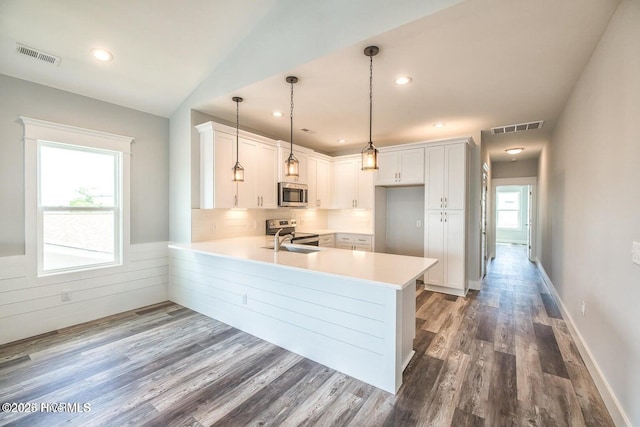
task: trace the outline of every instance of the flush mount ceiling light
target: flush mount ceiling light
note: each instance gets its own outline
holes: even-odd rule
[[[290,93],[291,93],[290,116],[290,154],[288,158],[285,162],[285,177],[299,177],[299,162],[294,155],[292,150],[293,142],[293,110],[294,106],[293,97],[293,85],[298,82],[298,78],[294,76],[287,76],[285,80],[289,83],[291,88]]]
[[[90,51],[90,52],[93,57],[98,60],[103,62],[107,62],[112,60],[113,58],[113,54],[109,51],[105,49],[99,48],[95,48]]]
[[[336,140],[339,144],[343,144],[347,141],[345,139],[341,138]]]
[[[282,117],[283,115],[283,113],[279,111],[274,111],[271,113],[273,117]]]
[[[445,123],[440,122],[433,124],[433,127],[437,128],[441,128],[445,127]]]
[[[233,173],[233,182],[244,182],[244,169],[239,162],[239,103],[243,101],[243,98],[239,97],[233,97],[232,99],[236,104],[236,162],[232,169]]]
[[[412,78],[409,76],[401,76],[397,78],[396,78],[394,82],[395,84],[400,86],[405,85],[406,85],[412,82]]]
[[[378,161],[377,157],[378,151],[373,144],[372,139],[372,97],[373,75],[373,57],[379,53],[379,48],[376,46],[369,46],[364,49],[364,54],[370,58],[370,68],[369,91],[369,141],[367,146],[361,151],[362,163],[361,170],[366,171],[373,171],[378,169]]]
[[[523,150],[524,152],[524,148],[520,147],[512,147],[514,148],[509,148],[505,150],[507,153],[513,155],[521,153]]]

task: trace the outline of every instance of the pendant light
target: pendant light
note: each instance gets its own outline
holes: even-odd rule
[[[373,76],[373,57],[379,53],[379,48],[376,46],[369,46],[364,49],[364,54],[370,58],[370,68],[369,91],[369,140],[368,145],[364,147],[361,153],[362,159],[361,171],[373,171],[378,169],[378,161],[377,157],[378,151],[372,141],[372,98]]]
[[[244,182],[244,169],[239,162],[239,103],[243,101],[243,98],[239,97],[233,97],[232,99],[236,104],[236,155],[237,159],[235,164],[232,169],[233,171],[233,182]]]
[[[298,78],[294,76],[287,76],[285,82],[290,83],[291,89],[290,121],[290,154],[288,158],[285,162],[285,176],[290,177],[297,178],[299,175],[299,162],[294,155],[292,150],[293,144],[293,110],[294,106],[293,99],[293,85],[298,82]]]

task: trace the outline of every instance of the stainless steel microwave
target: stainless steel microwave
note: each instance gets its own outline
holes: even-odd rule
[[[278,206],[283,207],[307,207],[308,203],[308,188],[306,184],[301,184],[281,182],[278,185]]]

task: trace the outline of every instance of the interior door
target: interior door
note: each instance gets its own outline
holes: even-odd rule
[[[528,203],[527,222],[526,220],[527,228],[527,236],[528,256],[529,260],[534,261],[533,238],[533,222],[534,218],[533,209],[533,189],[531,185],[527,186],[528,199]]]
[[[487,173],[483,173],[482,178],[481,207],[481,220],[480,224],[481,238],[481,278],[484,278],[486,274],[488,257],[487,242],[487,203],[488,181]]]

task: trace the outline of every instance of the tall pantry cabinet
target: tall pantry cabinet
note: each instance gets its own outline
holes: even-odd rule
[[[434,146],[428,146],[425,150],[425,217],[424,256],[440,260],[424,275],[425,289],[465,296],[468,287],[466,277],[466,240],[468,169],[467,165],[469,148],[467,142],[457,142]]]

